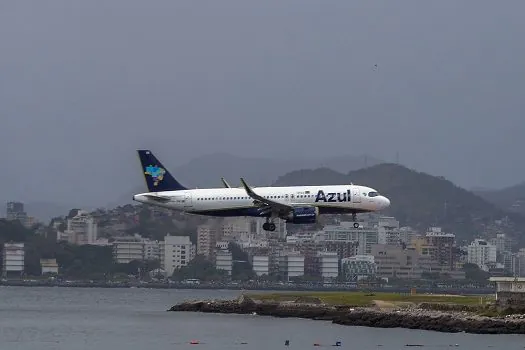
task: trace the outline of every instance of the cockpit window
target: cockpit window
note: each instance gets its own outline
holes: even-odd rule
[[[370,192],[369,191],[368,196],[371,197],[379,196],[379,193],[377,192]]]

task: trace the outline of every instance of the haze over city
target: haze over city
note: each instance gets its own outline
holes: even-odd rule
[[[525,84],[523,26],[524,3],[520,1],[497,3],[492,1],[396,2],[342,1],[318,3],[313,1],[263,2],[220,1],[189,2],[118,0],[81,2],[11,2],[2,4],[0,15],[0,72],[0,158],[5,162],[0,173],[0,199],[103,205],[143,184],[135,150],[142,147],[155,150],[169,169],[200,156],[220,152],[246,157],[283,159],[314,158],[365,154],[392,163],[398,153],[400,164],[444,177],[466,188],[478,187],[501,188],[525,181],[525,166],[519,155],[525,147],[524,137]]]
[[[242,345],[245,350],[334,346],[391,350],[403,347],[523,349],[515,334],[525,334],[525,140],[525,33],[523,0],[403,1],[376,0],[202,1],[135,0],[33,1],[0,2],[0,226],[0,348],[125,349],[146,347],[175,348],[200,345],[222,350]]]

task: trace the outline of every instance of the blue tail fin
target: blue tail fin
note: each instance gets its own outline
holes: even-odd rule
[[[186,190],[187,188],[183,186],[171,175],[157,158],[153,154],[150,150],[137,150],[145,178],[149,192],[175,191],[182,190]]]

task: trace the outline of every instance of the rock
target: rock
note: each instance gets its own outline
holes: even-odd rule
[[[173,306],[169,311],[183,311],[217,313],[227,313],[246,314],[255,312],[259,315],[264,315],[278,317],[292,317],[331,321],[336,324],[385,328],[401,328],[430,330],[444,332],[463,332],[481,334],[525,334],[525,318],[514,317],[510,318],[500,318],[480,316],[469,312],[460,307],[451,307],[459,311],[442,311],[430,310],[426,307],[401,310],[378,310],[371,308],[350,308],[346,306],[328,306],[320,304],[308,303],[291,303],[263,302],[257,303],[250,298],[243,295],[239,299],[232,301],[222,300],[185,302]]]
[[[240,306],[245,307],[254,307],[256,304],[254,300],[247,296],[243,294],[243,295],[240,296],[237,301]]]

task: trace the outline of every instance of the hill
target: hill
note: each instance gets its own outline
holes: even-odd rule
[[[242,157],[221,153],[217,153],[197,158],[181,166],[176,167],[170,170],[175,177],[188,186],[206,187],[207,186],[221,186],[220,177],[224,177],[232,184],[239,184],[239,178],[243,177],[255,185],[260,186],[269,185],[280,175],[297,169],[325,167],[329,168],[342,172],[346,172],[381,163],[381,160],[366,156],[355,156],[351,155],[325,158],[303,158],[279,159]]]
[[[55,217],[63,216],[67,214],[71,208],[77,208],[82,206],[77,205],[72,203],[68,204],[51,202],[37,201],[32,202],[24,202],[24,209],[28,216],[34,217],[39,221],[47,225],[51,219]],[[0,216],[4,216],[6,212],[6,200],[0,200],[0,202],[4,204],[0,206]],[[81,207],[85,210],[92,210],[95,208],[88,207]]]
[[[422,231],[434,225],[443,227],[446,231],[456,233],[459,238],[470,239],[495,220],[505,217],[507,213],[495,205],[441,177],[437,177],[424,173],[418,172],[396,164],[380,164],[351,172],[346,175],[332,170],[323,168],[312,170],[295,171],[280,177],[274,184],[282,186],[295,185],[343,184],[352,182],[372,187],[391,199],[392,206],[382,214],[395,216],[402,225],[409,225]],[[521,222],[519,218],[513,217],[515,221]]]
[[[272,185],[275,186],[292,186],[325,185],[336,185],[349,183],[349,176],[328,168],[318,168],[313,170],[306,169],[293,171],[284,175],[279,177]]]
[[[497,190],[489,190],[483,189],[473,191],[479,196],[487,201],[492,203],[505,210],[525,215],[525,182],[509,187]]]

